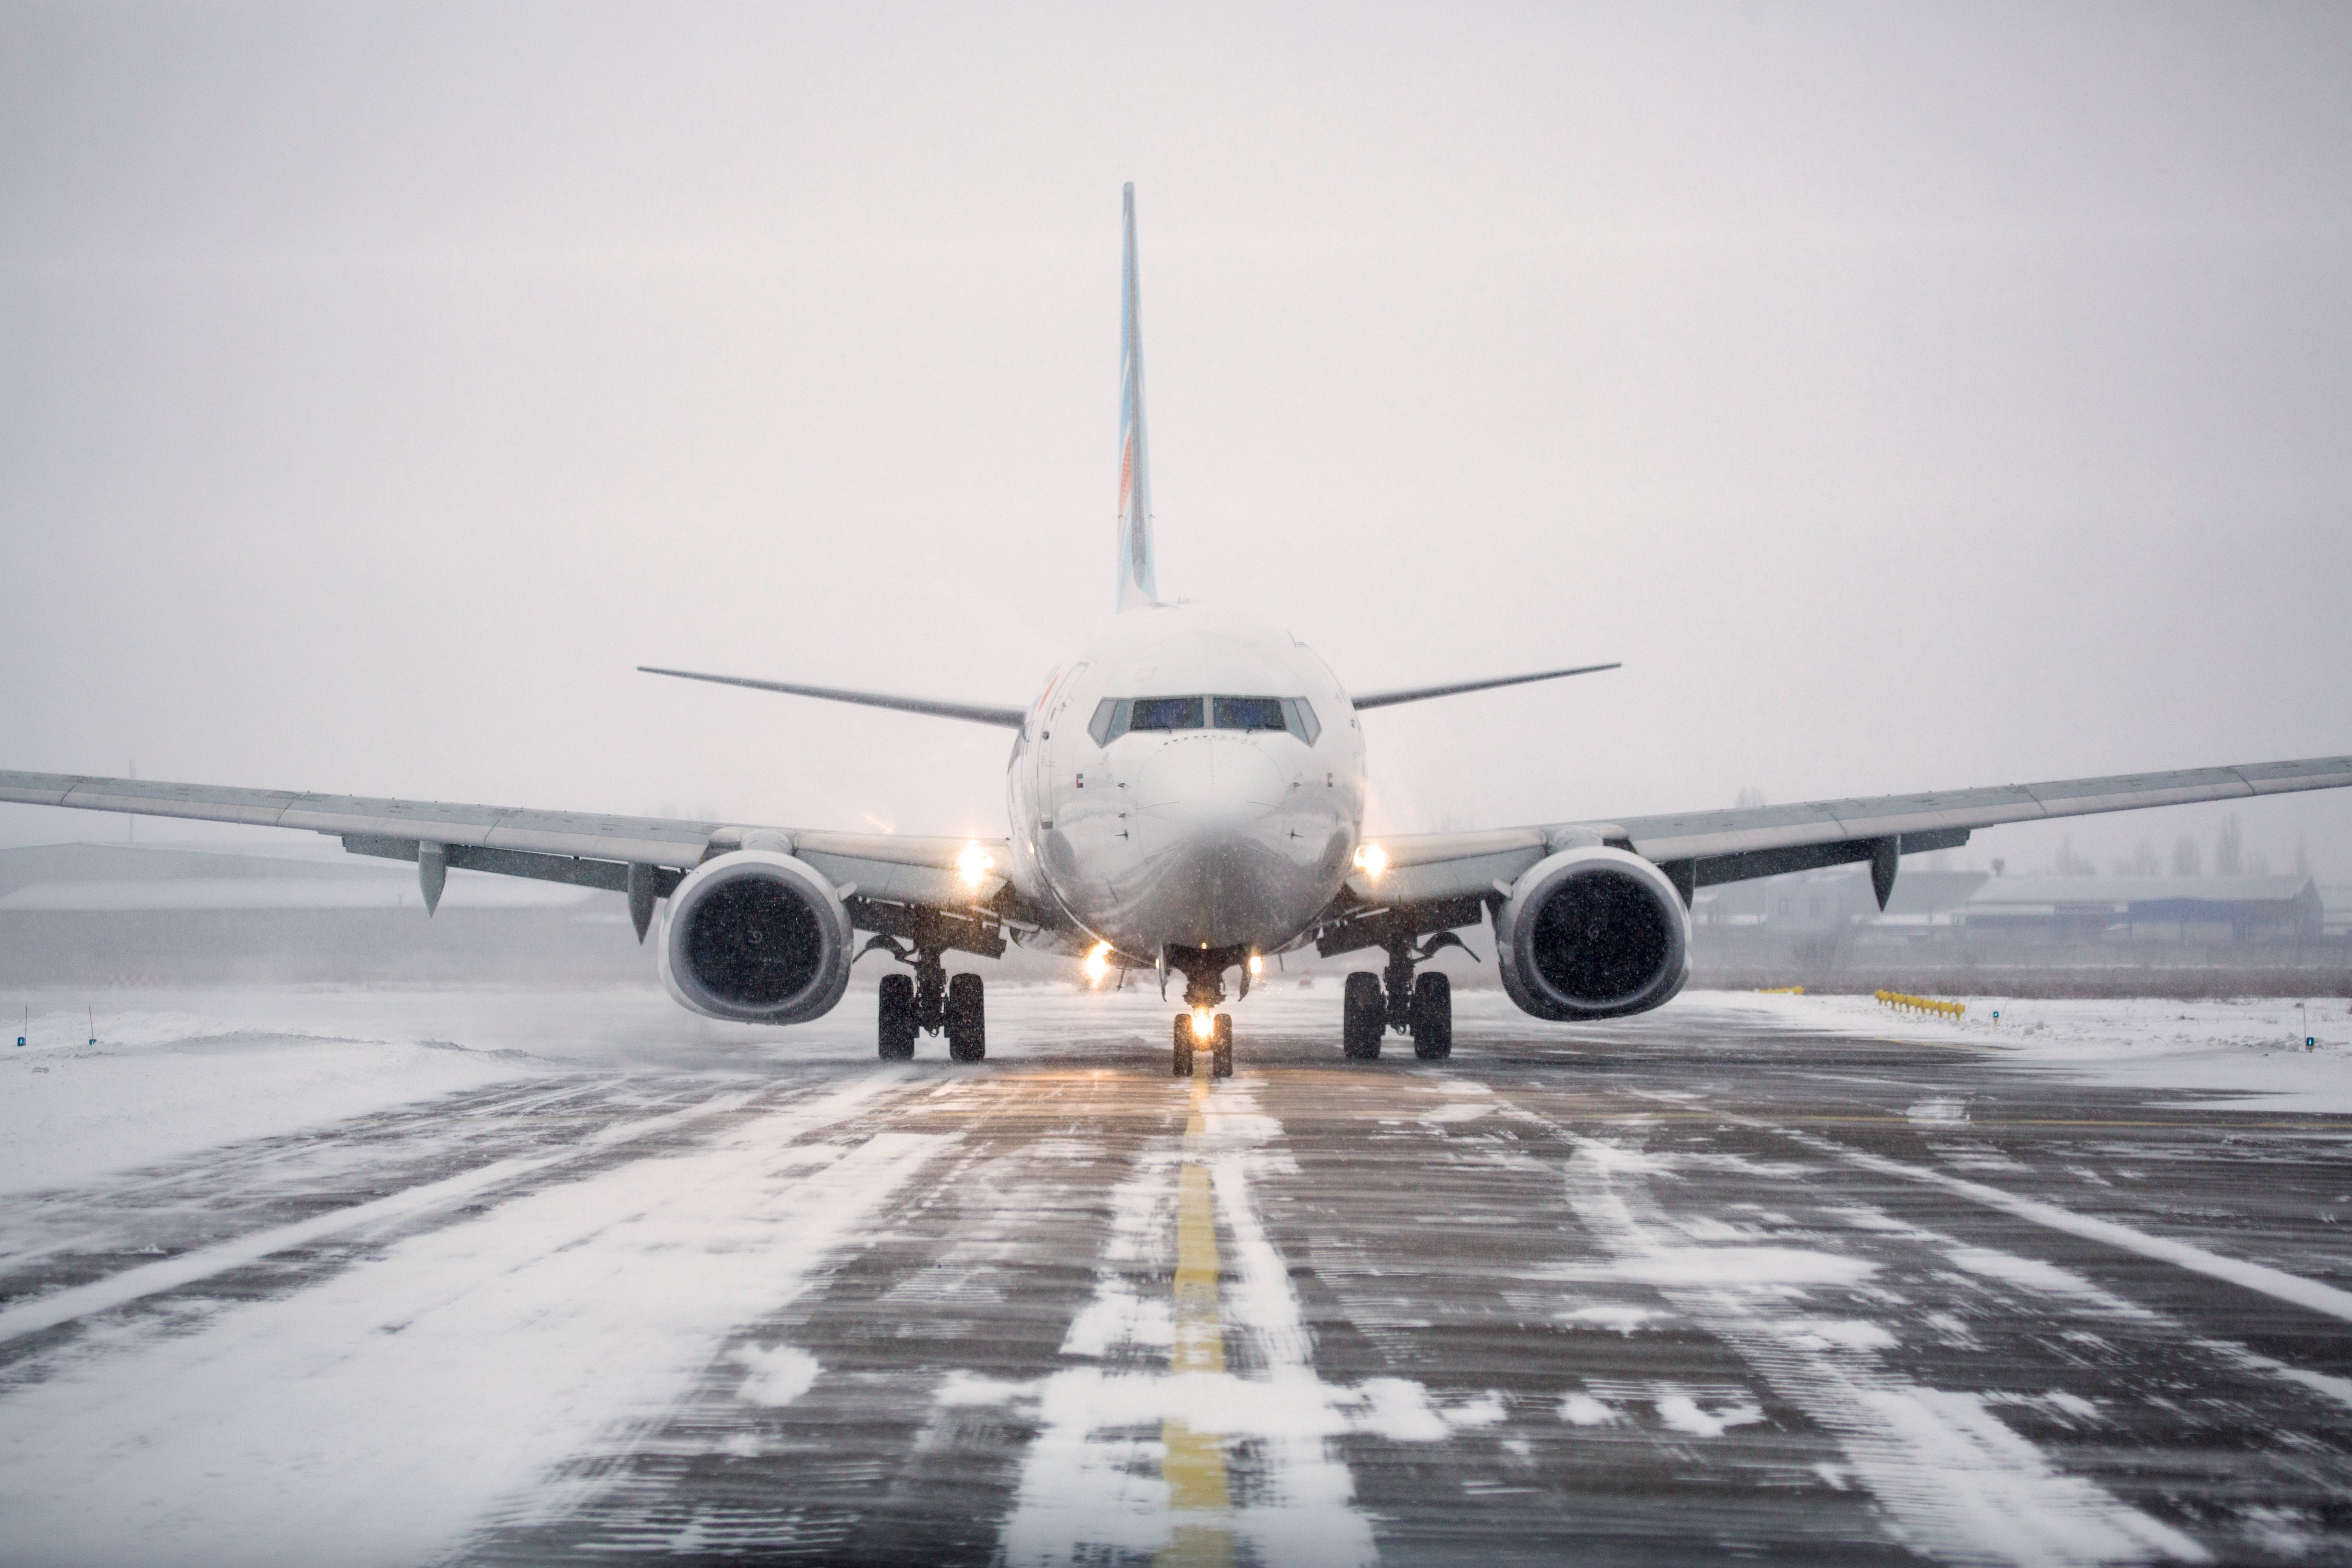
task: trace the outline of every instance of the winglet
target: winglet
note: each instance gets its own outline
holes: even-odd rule
[[[1127,184],[1123,195],[1124,240],[1122,291],[1120,478],[1117,608],[1120,611],[1158,603],[1151,532],[1139,320],[1139,286],[1133,184]]]

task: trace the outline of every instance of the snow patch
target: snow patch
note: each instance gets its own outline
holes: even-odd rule
[[[1963,1246],[1948,1249],[1945,1256],[1959,1268],[2042,1293],[2091,1299],[2105,1297],[2106,1293],[2074,1273],[2044,1261],[2022,1258],[1989,1248]]]
[[[1600,1264],[1569,1266],[1556,1272],[1567,1279],[1607,1279],[1661,1287],[1704,1285],[1749,1287],[1846,1286],[1855,1284],[1874,1272],[1875,1265],[1853,1257],[1787,1247],[1698,1247],[1657,1248]]]
[[[1747,1402],[1733,1402],[1711,1411],[1701,1406],[1692,1396],[1681,1394],[1662,1395],[1654,1403],[1660,1420],[1671,1429],[1704,1437],[1717,1437],[1733,1426],[1759,1423],[1764,1418],[1760,1405]]]
[[[1146,1300],[1135,1294],[1115,1277],[1102,1282],[1097,1296],[1080,1311],[1066,1331],[1059,1353],[1066,1356],[1101,1358],[1114,1345],[1167,1346],[1173,1343],[1174,1334],[1171,1305],[1167,1300]]]
[[[1800,1348],[1814,1351],[1828,1349],[1864,1352],[1873,1352],[1893,1348],[1898,1342],[1894,1335],[1880,1325],[1864,1320],[1835,1320],[1800,1319],[1775,1323],[1774,1328]]]
[[[789,1346],[767,1347],[749,1344],[737,1350],[736,1360],[752,1374],[741,1384],[738,1396],[752,1404],[780,1407],[793,1403],[808,1391],[822,1370],[817,1361],[806,1352]]]
[[[1580,1308],[1560,1314],[1563,1321],[1583,1323],[1629,1335],[1662,1315],[1652,1310],[1630,1306],[1603,1304]]]

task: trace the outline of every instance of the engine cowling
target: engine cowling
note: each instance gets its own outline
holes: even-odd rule
[[[1519,1008],[1555,1022],[1601,1018],[1643,1012],[1663,1005],[1679,992],[1689,974],[1689,913],[1670,880],[1652,862],[1622,850],[1592,845],[1556,853],[1522,874],[1495,917],[1498,966],[1506,991]]]
[[[782,1025],[809,1021],[829,1012],[845,992],[854,953],[852,924],[838,892],[829,880],[803,861],[775,850],[746,849],[720,855],[695,868],[673,891],[659,946],[659,970],[673,998],[692,1011],[722,1019]]]

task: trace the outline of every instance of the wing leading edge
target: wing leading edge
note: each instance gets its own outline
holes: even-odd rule
[[[1683,889],[1857,861],[1873,861],[1883,888],[1891,886],[1895,856],[1964,845],[1974,829],[2010,823],[2352,785],[2352,755],[2169,772],[2095,777],[1942,792],[1813,801],[1780,805],[1547,825],[1480,833],[1406,836],[1381,840],[1387,866],[1377,879],[1359,869],[1349,880],[1349,889],[1369,903],[1401,905],[1488,895],[1555,850],[1582,842],[1624,847],[1660,865]]]
[[[993,868],[971,876],[964,858],[976,843],[995,868],[1010,865],[1009,845],[1000,840],[826,832],[744,825],[240,788],[81,775],[0,771],[0,802],[300,829],[338,837],[350,852],[418,862],[430,896],[438,897],[437,874],[451,868],[583,885],[650,897],[664,897],[703,858],[740,846],[746,833],[778,835],[855,902],[971,910],[995,908],[1010,889]]]
[[[636,667],[640,672],[885,709],[935,717],[943,717],[1018,730],[1026,719],[1026,708],[973,704],[653,667]]]
[[[1482,690],[1617,669],[1622,667],[1620,661],[1564,668],[1449,683],[1410,689],[1398,689],[1351,696],[1351,705],[1360,711]]]

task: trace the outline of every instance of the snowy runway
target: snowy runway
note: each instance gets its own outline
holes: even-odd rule
[[[1336,986],[1270,990],[1236,1007],[1239,1073],[1223,1084],[1171,1082],[1157,998],[1009,992],[992,997],[989,1063],[877,1065],[859,998],[815,1029],[783,1035],[700,1025],[645,993],[238,994],[98,999],[99,1051],[58,1030],[0,1064],[0,1560],[12,1563],[527,1563],[651,1555],[850,1563],[1410,1563],[1714,1560],[2048,1563],[2312,1561],[2352,1555],[2352,1066],[2341,1002],[2311,1010],[2322,1050],[2286,1051],[2272,1004],[2018,1004],[2001,1025],[1925,1026],[1842,999],[1691,995],[1650,1018],[1580,1029],[1529,1025],[1491,994],[1465,991],[1452,1062],[1339,1060]]]

